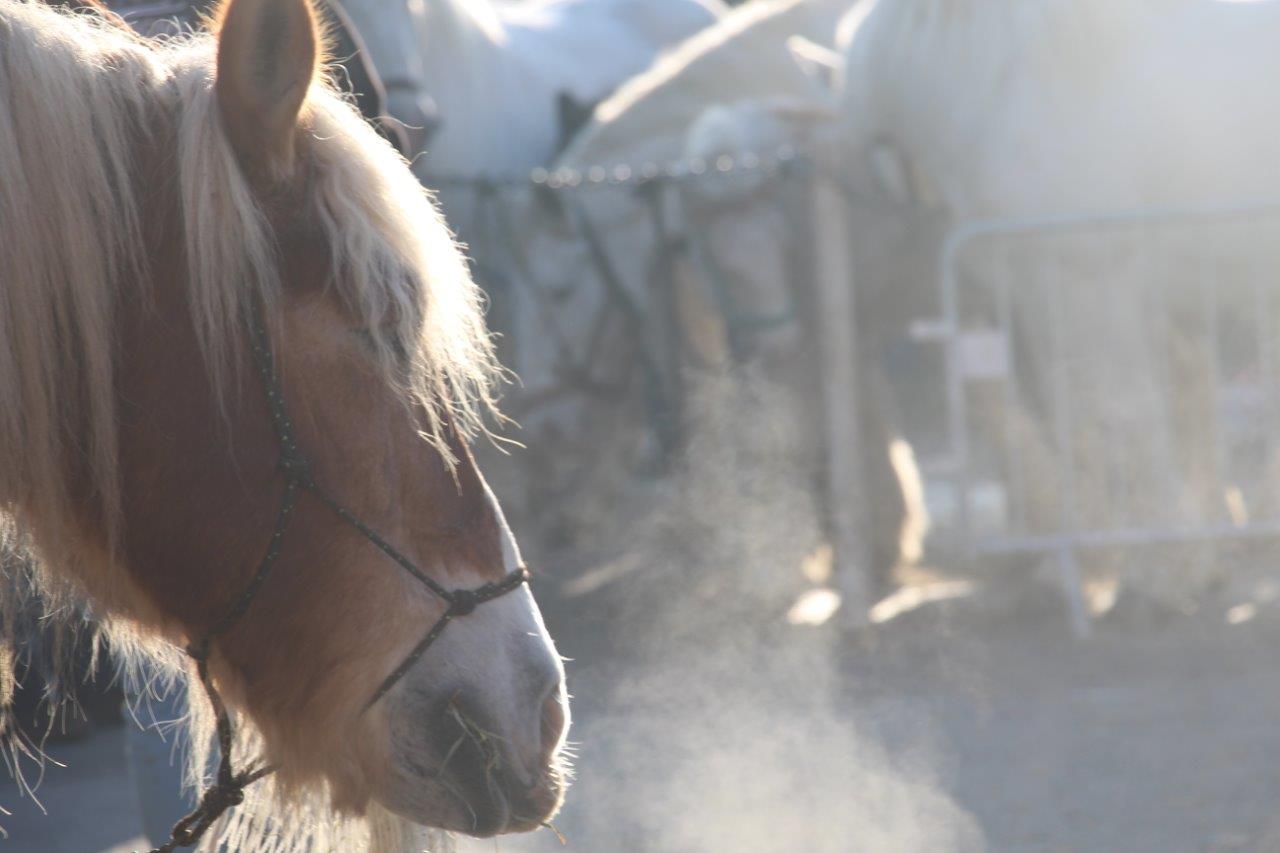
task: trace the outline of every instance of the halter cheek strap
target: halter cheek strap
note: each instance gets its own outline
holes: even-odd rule
[[[423,638],[381,683],[365,706],[365,712],[385,696],[426,652],[453,619],[470,615],[477,606],[513,591],[529,581],[529,572],[522,566],[500,580],[472,589],[447,590],[316,483],[309,461],[298,445],[292,423],[288,418],[270,344],[260,310],[255,303],[247,319],[254,362],[265,389],[271,421],[281,453],[278,466],[286,485],[268,547],[248,584],[224,615],[185,651],[195,662],[199,679],[214,710],[220,751],[219,766],[214,783],[204,792],[196,809],[175,824],[169,840],[150,853],[167,853],[197,844],[206,831],[229,809],[243,802],[245,788],[275,770],[266,765],[236,773],[232,767],[233,728],[226,707],[210,676],[208,662],[213,640],[229,631],[244,616],[277,561],[301,491],[310,494],[448,605]]]

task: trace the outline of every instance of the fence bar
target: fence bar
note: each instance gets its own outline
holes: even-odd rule
[[[812,177],[813,290],[820,343],[820,368],[822,373],[829,522],[835,558],[835,579],[843,600],[841,619],[848,628],[864,627],[868,621],[870,587],[868,579],[872,564],[862,448],[863,442],[858,398],[859,380],[857,329],[854,294],[856,285],[850,247],[850,224],[844,195],[819,172]]]

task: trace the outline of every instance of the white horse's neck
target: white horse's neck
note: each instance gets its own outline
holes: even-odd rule
[[[488,0],[408,0],[414,9],[414,22],[428,90],[436,104],[443,123],[418,168],[428,171],[472,172],[502,153],[495,118],[509,113],[510,106],[502,101],[509,97],[511,52],[508,48],[508,34],[498,11]]]
[[[422,10],[414,15],[421,23],[420,42],[430,62],[436,56],[456,58],[473,54],[477,50],[497,50],[505,39],[504,27],[497,9],[489,0],[409,0],[409,8],[418,7]]]

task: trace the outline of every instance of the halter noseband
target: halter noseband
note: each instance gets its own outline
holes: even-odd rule
[[[454,618],[470,615],[477,606],[511,592],[529,580],[529,572],[522,566],[500,580],[472,589],[447,590],[317,484],[307,457],[300,449],[286,411],[268,335],[256,303],[249,309],[247,321],[254,362],[265,388],[270,418],[281,453],[278,467],[285,480],[285,489],[267,550],[248,584],[223,616],[184,650],[196,663],[198,676],[214,710],[221,758],[215,782],[203,794],[197,807],[175,824],[169,840],[150,853],[170,853],[180,847],[192,847],[224,812],[244,801],[244,788],[274,771],[269,765],[234,773],[231,764],[233,733],[230,718],[208,672],[208,660],[213,640],[227,632],[244,616],[277,560],[300,493],[307,491],[440,599],[447,603],[446,609],[402,662],[383,680],[365,706],[366,711],[390,691],[431,646]]]

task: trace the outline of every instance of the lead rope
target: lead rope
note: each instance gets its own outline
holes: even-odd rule
[[[236,774],[232,768],[232,751],[233,732],[228,713],[208,673],[209,640],[207,636],[189,647],[186,653],[196,660],[200,681],[215,712],[218,740],[221,753],[216,780],[204,793],[195,809],[176,823],[172,829],[170,839],[150,853],[170,853],[178,848],[195,846],[211,826],[229,809],[243,802],[245,787],[275,771],[268,765]]]
[[[251,580],[224,616],[184,650],[196,663],[198,678],[214,711],[220,756],[215,782],[204,791],[196,808],[173,826],[170,839],[149,853],[171,853],[179,848],[194,847],[218,819],[230,809],[243,802],[245,788],[275,771],[269,764],[236,773],[232,768],[233,727],[227,709],[209,674],[208,663],[213,640],[227,632],[246,613],[277,560],[300,493],[305,490],[448,605],[423,638],[377,689],[363,710],[368,711],[408,672],[454,618],[469,615],[477,606],[519,588],[530,579],[527,568],[521,567],[497,581],[472,589],[448,590],[439,584],[358,517],[317,485],[308,461],[298,447],[285,407],[266,330],[256,302],[247,313],[253,359],[265,388],[270,417],[281,451],[278,466],[285,479],[285,488],[269,545]]]

